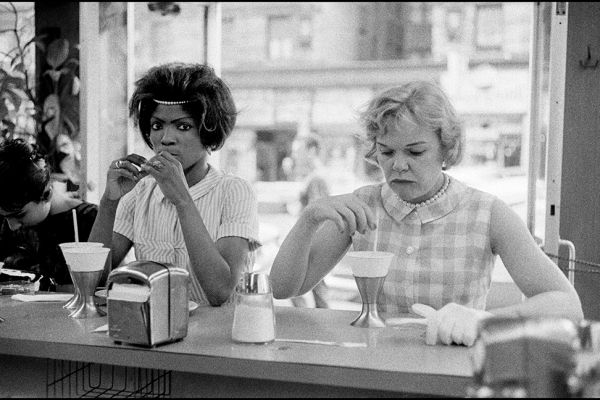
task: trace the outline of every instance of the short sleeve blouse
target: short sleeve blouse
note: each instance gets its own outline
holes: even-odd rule
[[[149,260],[177,265],[186,268],[190,273],[190,298],[200,304],[210,304],[197,278],[192,272],[189,257],[175,207],[163,194],[155,179],[149,176],[140,181],[133,190],[124,196],[119,203],[113,230],[133,241],[136,260]],[[211,166],[206,177],[189,189],[192,198],[211,237],[216,242],[220,237],[236,236],[248,239],[251,250],[245,264],[245,271],[250,271],[254,261],[254,252],[260,245],[258,238],[258,208],[256,196],[250,184],[241,178],[224,173]]]

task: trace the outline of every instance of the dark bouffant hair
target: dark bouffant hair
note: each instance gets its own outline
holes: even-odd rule
[[[145,142],[152,148],[150,140],[150,123],[151,117],[158,105],[153,99],[164,101],[192,101],[181,105],[182,109],[191,115],[198,125],[201,142],[206,149],[217,150],[221,148],[235,126],[237,111],[229,88],[215,73],[210,66],[202,64],[174,63],[168,63],[151,68],[142,78],[136,82],[136,88],[129,103],[129,114],[139,128]]]
[[[38,150],[37,145],[31,145],[20,139],[9,139],[0,143],[0,208],[8,212],[15,212],[21,210],[27,203],[44,201],[48,200],[50,193],[50,170],[43,156]]]

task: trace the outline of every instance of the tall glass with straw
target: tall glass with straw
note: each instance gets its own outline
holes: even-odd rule
[[[385,322],[379,315],[377,305],[377,300],[381,291],[391,263],[395,253],[382,251],[378,251],[378,233],[380,228],[379,221],[379,211],[376,206],[375,212],[377,227],[374,231],[375,236],[372,251],[356,251],[348,252],[344,258],[344,262],[349,265],[353,273],[362,301],[362,309],[361,313],[350,325],[357,327],[385,327]]]
[[[107,314],[103,311],[98,309],[94,301],[94,292],[104,271],[104,267],[110,250],[109,248],[89,246],[63,248],[62,250],[73,277],[74,284],[79,292],[81,300],[78,307],[68,315],[73,318],[79,318],[100,317]]]
[[[79,242],[79,235],[77,217],[76,211],[74,208],[72,211],[73,228],[75,241],[73,242],[68,242],[59,244],[64,256],[64,251],[63,249],[79,247],[103,247],[103,244],[98,242]],[[74,288],[74,296],[63,305],[63,308],[71,310],[77,309],[81,305],[81,301],[82,301],[78,287],[76,286],[74,276],[71,268],[67,262],[68,269]]]

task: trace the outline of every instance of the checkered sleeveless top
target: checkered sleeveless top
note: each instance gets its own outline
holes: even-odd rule
[[[467,186],[461,182],[449,176],[450,181],[446,192],[435,201],[430,204],[419,207],[409,206],[401,202],[387,183],[365,186],[353,192],[365,202],[377,208],[378,218],[378,239],[377,250],[394,252],[395,256],[384,284],[384,289],[378,300],[380,310],[390,315],[410,312],[411,304],[424,303],[438,309],[451,302],[478,309],[485,309],[495,259],[490,242],[490,225],[492,204],[497,198],[492,195]],[[367,231],[365,235],[357,233],[353,236],[352,250],[373,250],[375,235],[374,231]]]

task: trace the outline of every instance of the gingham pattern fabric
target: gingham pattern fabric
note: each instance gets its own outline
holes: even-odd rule
[[[448,176],[450,182],[447,191],[436,201],[423,207],[415,208],[402,204],[387,183],[362,187],[353,192],[361,199],[373,206],[378,216],[378,238],[377,250],[394,252],[395,256],[385,281],[382,293],[378,300],[380,311],[390,314],[400,314],[409,312],[411,304],[425,303],[437,309],[448,303],[453,302],[478,309],[485,309],[495,258],[491,248],[489,235],[492,204],[497,197],[467,186],[461,182]],[[368,231],[364,236],[357,232],[353,237],[353,250],[374,250],[375,231]]]
[[[165,263],[170,263],[187,269],[190,273],[190,298],[202,305],[210,304],[196,276],[192,271],[188,254],[175,207],[163,194],[154,178],[148,176],[141,180],[132,191],[123,196],[118,206],[113,230],[131,240],[134,244],[135,256],[137,260],[149,260]],[[248,239],[251,251],[247,260],[244,271],[251,271],[255,256],[254,252],[260,245],[258,238],[258,209],[256,196],[250,184],[241,178],[224,174],[211,166],[205,178],[189,189],[192,198],[211,237],[215,242],[221,237],[236,236]]]

